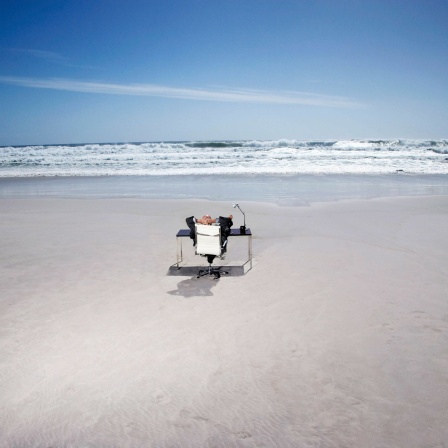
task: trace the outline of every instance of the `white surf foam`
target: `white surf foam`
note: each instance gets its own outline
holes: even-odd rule
[[[275,141],[154,142],[142,143],[64,145],[9,147],[0,147],[0,177],[44,176],[137,175],[266,174],[385,174],[399,172],[414,174],[448,174],[448,140],[356,140],[334,141],[306,141],[282,139]]]

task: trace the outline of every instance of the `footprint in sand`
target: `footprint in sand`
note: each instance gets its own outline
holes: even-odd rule
[[[162,389],[158,389],[152,394],[151,401],[154,403],[158,404],[162,404],[166,403],[170,401],[170,398],[168,394]]]

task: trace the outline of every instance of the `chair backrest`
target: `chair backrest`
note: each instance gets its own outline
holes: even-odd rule
[[[221,227],[218,225],[208,225],[196,224],[196,236],[197,240],[196,247],[196,253],[202,255],[213,255],[220,256],[222,251],[221,246]]]

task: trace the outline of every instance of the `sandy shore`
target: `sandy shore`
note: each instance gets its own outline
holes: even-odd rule
[[[223,277],[218,281],[166,275],[176,256],[175,234],[188,215],[231,213],[228,202],[133,199],[0,199],[0,448],[53,447],[323,447],[447,447],[448,436],[448,196],[423,197],[336,202],[305,207],[280,207],[274,204],[244,203],[248,223],[254,234],[254,266],[245,276]],[[231,239],[226,263],[241,259],[245,243]],[[186,253],[186,263],[196,263],[191,246]]]

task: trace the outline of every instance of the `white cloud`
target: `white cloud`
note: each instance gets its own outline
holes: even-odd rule
[[[56,63],[65,65],[68,64],[69,60],[67,57],[62,56],[59,54],[54,52],[34,49],[11,48],[10,51],[26,54],[37,58],[47,60]]]
[[[141,96],[152,96],[170,98],[241,103],[257,103],[302,105],[326,107],[359,108],[365,106],[343,97],[323,95],[312,93],[292,91],[269,91],[249,89],[215,89],[193,88],[182,88],[148,84],[122,84],[79,81],[54,78],[42,79],[0,76],[0,82],[26,87],[98,94],[107,94]]]

